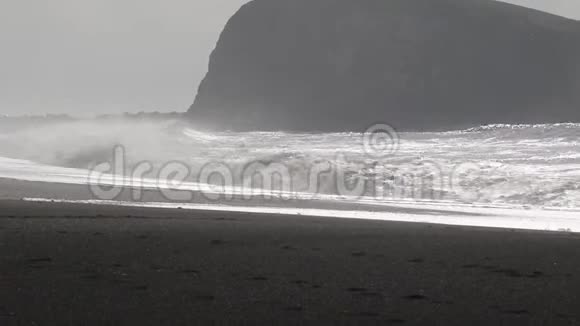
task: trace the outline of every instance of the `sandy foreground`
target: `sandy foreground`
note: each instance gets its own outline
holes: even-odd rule
[[[4,180],[0,212],[0,325],[100,325],[104,324],[173,325],[205,324],[210,322],[288,324],[342,322],[346,324],[470,325],[577,325],[580,321],[580,234],[538,232],[301,216],[112,206],[81,204],[28,202],[6,197],[32,196],[31,191],[43,192],[31,184],[14,183],[11,189]],[[72,197],[81,195],[79,191],[69,190]]]

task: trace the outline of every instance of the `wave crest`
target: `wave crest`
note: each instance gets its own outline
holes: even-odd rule
[[[145,161],[150,162],[155,168],[150,177],[154,176],[166,162],[180,161],[190,168],[194,181],[197,174],[208,163],[220,163],[228,166],[238,177],[253,161],[266,164],[280,164],[287,168],[292,178],[294,190],[337,194],[337,178],[324,174],[313,188],[310,172],[317,166],[328,163],[334,173],[345,177],[350,186],[358,180],[365,181],[364,195],[414,199],[433,199],[469,202],[543,206],[580,207],[580,124],[569,123],[546,125],[490,125],[453,132],[427,133],[400,133],[401,145],[398,152],[381,160],[365,155],[360,133],[294,134],[280,132],[214,133],[201,132],[177,121],[153,122],[128,122],[120,120],[107,123],[92,121],[74,121],[34,127],[0,135],[0,156],[22,159],[53,165],[80,168],[89,168],[97,164],[110,161],[115,145],[122,145],[126,151],[126,168],[130,169]],[[448,186],[455,167],[470,163],[472,169],[465,172],[459,189]],[[236,181],[239,185],[242,181],[239,176]]]

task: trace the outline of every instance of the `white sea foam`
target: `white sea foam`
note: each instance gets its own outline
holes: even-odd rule
[[[87,183],[86,169],[111,159],[114,145],[123,145],[126,150],[127,169],[144,161],[150,162],[158,169],[167,162],[180,161],[190,166],[192,176],[208,163],[217,162],[227,164],[237,174],[251,162],[280,163],[288,167],[293,176],[294,192],[299,194],[310,190],[308,174],[312,167],[320,162],[328,162],[344,173],[370,182],[365,196],[370,197],[378,190],[406,188],[395,197],[381,197],[380,201],[433,201],[487,205],[508,205],[512,207],[561,208],[580,209],[580,124],[528,125],[492,125],[457,132],[423,133],[402,133],[399,152],[381,159],[365,156],[361,133],[296,134],[277,132],[233,133],[228,132],[212,133],[198,131],[176,122],[130,122],[116,121],[104,124],[96,121],[81,121],[41,126],[1,135],[0,156],[12,158],[0,160],[0,176],[37,181],[76,183]],[[427,193],[436,193],[436,198],[417,198],[412,190],[416,185],[397,184],[396,176],[410,175],[421,179],[433,176],[435,166],[442,179],[448,178],[456,167],[467,163],[472,167],[463,175],[460,189],[433,185],[431,189],[420,189]],[[336,185],[331,178],[322,179],[318,191],[320,196],[335,196]],[[194,177],[182,186],[194,189],[202,187]],[[152,172],[145,183],[153,187],[156,172]],[[240,192],[241,183],[224,191]],[[337,153],[343,154],[346,160],[337,161]]]
[[[276,207],[244,206],[233,206],[213,204],[193,204],[161,203],[157,202],[143,203],[94,200],[77,201],[63,200],[52,200],[40,198],[25,198],[24,200],[35,202],[54,202],[122,206],[131,207],[162,208],[175,208],[204,211],[243,212],[250,213],[286,215],[357,219],[391,221],[413,223],[423,223],[449,225],[530,230],[566,232],[580,232],[580,221],[577,217],[578,212],[554,211],[516,210],[512,209],[483,207],[461,207],[453,205],[417,205],[410,203],[391,204],[400,209],[396,212],[382,211],[352,210],[337,210],[310,208]],[[449,214],[432,215],[429,210],[441,210],[445,210]],[[403,211],[409,209],[408,213]]]

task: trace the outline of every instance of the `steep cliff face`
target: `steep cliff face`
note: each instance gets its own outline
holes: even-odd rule
[[[252,130],[329,131],[360,130],[376,122],[387,122],[399,129],[448,129],[488,123],[542,123],[580,120],[580,23],[537,11],[489,0],[255,0],[242,7],[229,21],[210,59],[209,72],[201,84],[195,101],[188,115],[201,126],[223,129]]]

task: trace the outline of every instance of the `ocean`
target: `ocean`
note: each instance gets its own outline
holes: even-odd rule
[[[389,131],[389,137],[375,148],[368,145],[372,136],[364,133],[202,132],[176,121],[155,122],[151,121],[131,122],[116,120],[108,123],[87,120],[37,126],[0,135],[0,176],[41,181],[87,182],[88,170],[107,163],[122,160],[122,170],[104,172],[122,174],[131,179],[139,167],[149,166],[148,172],[139,174],[139,178],[153,180],[177,174],[176,169],[182,174],[180,183],[213,184],[215,188],[251,188],[273,193],[371,198],[377,201],[418,201],[496,205],[519,207],[573,209],[580,208],[580,124],[524,125],[491,125],[456,131],[422,133]]]
[[[169,192],[163,202],[121,202],[95,192],[86,201],[91,203],[275,213],[494,227],[580,232],[580,124],[522,125],[489,125],[463,130],[424,133],[398,132],[386,125],[377,125],[365,132],[334,133],[236,132],[213,132],[201,131],[179,121],[127,121],[117,119],[107,122],[88,120],[43,124],[0,133],[0,178],[49,183],[108,186],[113,185],[203,193],[214,200],[203,205],[180,195],[174,199]],[[227,204],[234,196],[248,198],[263,197],[260,205]],[[282,205],[264,202],[283,198],[315,203],[307,207],[294,207],[292,202]],[[347,209],[319,209],[321,201],[353,204]],[[51,198],[21,198],[27,200],[66,200],[55,195]]]

